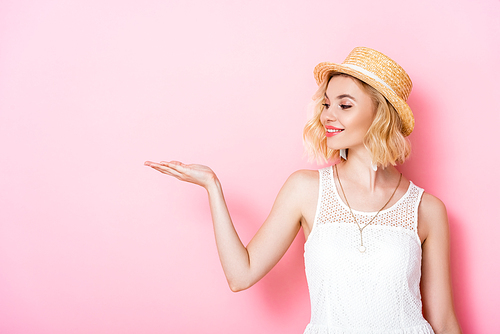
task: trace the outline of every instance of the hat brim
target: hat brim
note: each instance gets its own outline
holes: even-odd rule
[[[413,131],[414,125],[414,117],[411,109],[407,103],[394,92],[394,91],[383,84],[361,72],[342,65],[328,62],[322,62],[315,67],[314,74],[315,79],[318,85],[320,85],[331,76],[332,73],[343,73],[354,77],[366,83],[374,88],[382,94],[395,109],[398,113],[402,121],[402,135],[407,136]]]

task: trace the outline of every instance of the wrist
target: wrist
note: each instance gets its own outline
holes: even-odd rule
[[[221,191],[222,189],[221,185],[217,177],[217,176],[213,175],[215,176],[205,185],[205,189],[206,189],[209,195],[213,193],[213,194]]]

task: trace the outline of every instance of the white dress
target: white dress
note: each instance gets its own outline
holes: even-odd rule
[[[430,324],[423,318],[420,292],[421,262],[421,244],[417,231],[418,207],[423,193],[422,189],[411,183],[405,195],[392,206],[380,212],[373,222],[363,230],[363,243],[366,249],[363,253],[359,251],[360,241],[360,232],[352,217],[348,207],[340,198],[334,183],[332,166],[319,171],[320,177],[319,199],[313,228],[304,247],[305,266],[311,301],[311,320],[303,334],[434,334]],[[353,210],[360,227],[369,222],[376,212],[367,213]]]

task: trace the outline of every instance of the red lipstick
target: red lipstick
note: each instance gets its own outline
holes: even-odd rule
[[[331,126],[325,126],[326,131],[325,132],[326,137],[332,137],[340,133],[345,129],[338,128]]]

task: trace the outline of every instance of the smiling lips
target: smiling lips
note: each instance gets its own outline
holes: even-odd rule
[[[342,132],[345,129],[342,129],[330,126],[327,126],[326,129],[326,134],[325,132],[326,137],[332,137]]]

